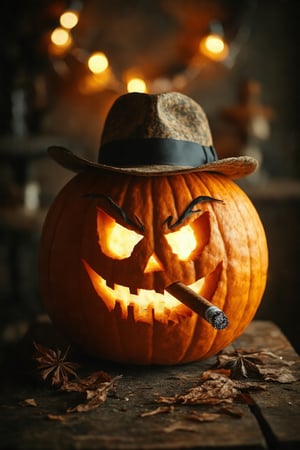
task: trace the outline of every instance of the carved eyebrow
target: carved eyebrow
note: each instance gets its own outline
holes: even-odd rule
[[[207,196],[200,196],[192,200],[192,201],[184,211],[181,216],[179,216],[178,220],[172,224],[171,224],[173,217],[171,216],[168,217],[165,222],[170,230],[181,224],[188,218],[191,214],[196,213],[201,211],[201,209],[194,210],[193,208],[198,204],[200,203],[209,202],[219,202],[224,203],[223,200],[218,199]]]
[[[88,193],[83,195],[83,197],[96,198],[102,198],[104,199],[114,208],[125,223],[142,232],[144,231],[144,226],[140,219],[136,216],[135,217],[136,222],[130,219],[122,208],[114,202],[111,198],[111,197],[101,194],[93,193]]]

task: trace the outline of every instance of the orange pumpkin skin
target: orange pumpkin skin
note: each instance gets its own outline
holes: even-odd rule
[[[254,316],[261,301],[267,279],[268,253],[265,233],[259,217],[252,203],[240,187],[223,175],[203,172],[169,176],[140,177],[108,172],[84,172],[75,176],[59,193],[50,208],[44,224],[40,246],[40,282],[42,301],[54,324],[73,342],[88,354],[112,361],[139,364],[179,364],[210,357],[228,345],[243,332]],[[217,331],[202,318],[178,301],[164,304],[165,288],[176,280],[190,285],[201,279],[205,280],[197,291],[225,312],[230,322],[226,329]],[[129,256],[116,259],[107,254],[103,246],[105,231],[114,222],[133,230],[140,226],[141,238]],[[173,251],[166,238],[169,233],[177,231],[190,224],[196,237],[197,244],[190,255],[183,260]],[[183,222],[171,229],[169,225],[176,222],[194,198],[208,196],[222,201],[209,201],[198,204]],[[159,262],[159,268],[149,272],[145,270],[152,254]],[[140,288],[144,293],[149,291],[148,299],[143,305],[139,305]],[[108,198],[125,212],[129,223],[124,223],[124,219]],[[132,296],[124,302],[122,295],[124,289]],[[116,285],[127,286],[118,291],[113,291]]]

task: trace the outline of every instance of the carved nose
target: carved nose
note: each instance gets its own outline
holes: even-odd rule
[[[145,268],[144,273],[148,273],[156,271],[162,271],[163,269],[163,267],[161,263],[155,253],[153,253],[150,257]]]

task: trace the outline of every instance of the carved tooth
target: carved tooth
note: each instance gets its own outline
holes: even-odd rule
[[[155,292],[156,292],[160,294],[164,294],[165,293],[165,289],[164,288],[157,287],[155,288]]]
[[[106,286],[112,289],[114,289],[114,282],[109,282],[106,280],[105,279]]]
[[[130,294],[137,295],[138,295],[139,291],[139,289],[135,287],[130,286],[129,288]]]

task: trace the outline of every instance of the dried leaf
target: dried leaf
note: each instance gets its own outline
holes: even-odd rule
[[[70,376],[77,377],[76,370],[79,366],[78,364],[66,361],[67,354],[69,349],[66,350],[64,355],[60,349],[54,350],[50,348],[45,347],[38,343],[34,342],[34,346],[36,351],[33,357],[38,363],[38,367],[37,368],[43,380],[49,380],[53,386],[60,387],[64,382],[68,381]]]
[[[65,422],[66,418],[66,416],[60,415],[48,414],[47,417],[49,420],[54,420],[62,422]]]
[[[122,376],[118,376],[107,382],[101,382],[95,389],[91,390],[87,389],[86,391],[86,396],[87,402],[78,404],[74,407],[67,409],[67,413],[80,412],[87,412],[97,408],[103,404],[106,401],[108,393],[114,386],[114,382]]]
[[[225,414],[236,418],[240,418],[243,416],[243,412],[241,409],[235,408],[231,406],[223,406],[216,411],[221,414]]]
[[[230,378],[231,372],[231,370],[229,369],[220,368],[216,369],[211,369],[204,371],[201,375],[201,381],[204,381],[208,379],[218,378],[220,374],[221,375]]]
[[[270,359],[273,362],[277,362],[281,364],[281,365],[285,365],[289,366],[294,364],[296,362],[294,361],[288,361],[284,359],[281,355],[277,355],[273,352],[266,350],[262,350],[258,352],[256,351],[251,352],[252,357],[257,357],[261,360],[263,364],[268,363],[270,363]]]
[[[295,377],[291,371],[286,367],[275,368],[269,367],[265,367],[267,368],[260,368],[260,371],[265,381],[275,381],[281,383],[291,383],[296,381],[300,378]]]
[[[186,416],[186,419],[201,422],[211,422],[217,420],[220,416],[220,414],[216,413],[200,412],[196,411],[192,411],[191,413]]]
[[[218,357],[218,368],[229,368],[231,371],[231,378],[238,379],[252,378],[257,380],[274,381],[285,383],[289,383],[297,381],[299,379],[292,373],[288,367],[294,365],[296,361],[285,361],[282,356],[278,356],[272,352],[265,350],[258,352],[254,351],[250,353],[240,349],[230,353],[222,352]]]
[[[160,397],[158,400],[159,403],[166,403],[173,404],[177,403],[190,404],[208,404],[212,405],[223,403],[232,403],[234,399],[240,392],[236,389],[232,380],[217,371],[210,370],[203,373],[199,385],[190,389],[186,394],[178,394],[172,397]]]
[[[266,390],[266,385],[261,383],[262,382],[253,381],[237,380],[233,380],[234,387],[240,391],[259,390]]]
[[[103,371],[98,371],[93,373],[89,376],[85,378],[77,378],[72,381],[66,381],[60,386],[60,390],[71,392],[83,392],[97,390],[102,383],[107,382],[111,382],[111,378],[109,374]]]
[[[174,406],[172,405],[168,406],[161,406],[157,408],[156,409],[151,411],[147,411],[143,413],[140,414],[141,417],[146,417],[155,415],[163,413],[172,413],[174,410]]]
[[[23,400],[19,403],[23,406],[26,406],[37,407],[37,404],[35,399],[33,398],[28,398]]]
[[[163,429],[164,432],[169,433],[176,431],[196,432],[199,432],[199,427],[195,425],[189,424],[188,424],[184,421],[179,421],[177,422],[176,422]]]
[[[230,377],[234,379],[242,379],[249,378],[260,379],[262,378],[257,364],[263,363],[259,358],[255,357],[250,353],[243,354],[236,350],[236,351],[230,354],[222,354],[218,355],[218,367],[221,368],[230,369],[231,373]]]

